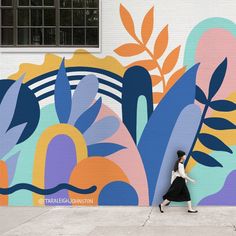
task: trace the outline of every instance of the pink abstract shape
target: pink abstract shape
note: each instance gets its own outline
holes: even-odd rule
[[[205,92],[206,96],[208,96],[208,92],[209,84],[211,77],[214,71],[221,62],[222,62],[226,56],[228,60],[228,65],[227,70],[224,81],[220,89],[217,93],[213,100],[224,99],[232,93],[232,91],[236,91],[236,56],[235,52],[236,44],[236,38],[228,31],[224,29],[215,29],[211,29],[205,32],[199,42],[196,51],[195,58],[195,62],[201,62],[197,75],[197,83],[200,88]]]
[[[129,132],[125,126],[120,119],[118,115],[105,105],[102,105],[101,110],[97,119],[98,120],[106,116],[114,116],[118,118],[120,122],[120,126],[117,132],[111,137],[102,142],[111,142],[128,147],[109,156],[106,158],[117,164],[124,172],[128,178],[131,184],[137,192],[139,199],[139,205],[145,206],[149,205],[148,188],[147,180],[145,171],[140,154]]]

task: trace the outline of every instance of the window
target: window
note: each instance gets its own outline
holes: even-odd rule
[[[99,0],[0,0],[0,17],[1,15],[0,24],[1,32],[0,43],[1,47],[81,47],[99,47]]]

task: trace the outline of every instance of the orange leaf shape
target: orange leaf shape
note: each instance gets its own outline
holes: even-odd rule
[[[126,67],[128,68],[134,66],[141,66],[148,70],[148,71],[152,70],[156,68],[156,62],[152,60],[139,60],[141,61],[137,61],[132,63],[127,66]]]
[[[158,75],[152,75],[151,77],[152,81],[152,85],[153,87],[157,85],[158,83],[162,81],[163,77],[162,77]]]
[[[153,95],[153,103],[156,104],[160,102],[164,95],[163,93],[159,92],[154,92]]]
[[[136,39],[137,37],[135,32],[134,23],[132,18],[130,14],[122,4],[120,6],[120,14],[122,22],[126,30],[132,37]]]
[[[157,59],[161,57],[165,51],[167,47],[168,43],[168,26],[167,24],[159,34],[157,37],[156,42],[155,40],[154,51],[154,58]]]
[[[166,90],[165,88],[166,92],[176,83],[176,82],[184,73],[186,69],[185,65],[184,67],[183,67],[179,69],[175,72],[173,74],[169,79],[167,83]]]
[[[170,72],[175,66],[177,62],[179,56],[180,46],[179,46],[176,48],[168,55],[163,64],[162,70],[163,74],[166,74]]]
[[[144,44],[146,44],[150,38],[153,30],[153,25],[154,11],[154,7],[152,7],[149,11],[144,18],[142,25],[141,32],[142,40]]]
[[[121,56],[126,57],[137,55],[143,52],[144,51],[144,47],[141,45],[133,43],[128,43],[126,44],[125,44],[121,46],[114,50],[117,54]]]

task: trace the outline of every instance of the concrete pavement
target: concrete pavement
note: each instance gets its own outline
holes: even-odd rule
[[[142,207],[53,207],[0,207],[0,235],[9,236],[23,235],[26,236],[52,236],[59,235],[67,236],[71,235],[82,236],[86,235],[95,236],[112,236],[133,235],[137,236],[142,235],[146,236],[159,235],[166,236],[179,235],[183,236],[188,235],[194,236],[205,235],[209,236],[214,235],[229,235],[236,236],[236,207],[198,207],[199,214],[190,214],[186,212],[186,208],[182,207],[167,207],[164,214],[159,213],[158,208]]]

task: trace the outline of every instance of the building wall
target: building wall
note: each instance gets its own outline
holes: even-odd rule
[[[232,1],[188,1],[179,1],[123,0],[115,1],[101,0],[101,46],[99,50],[91,49],[59,49],[48,51],[43,49],[39,52],[19,49],[2,50],[0,54],[0,93],[0,150],[0,205],[150,205],[159,203],[170,185],[171,171],[176,160],[176,151],[182,149],[187,153],[186,168],[189,176],[197,180],[196,184],[188,184],[194,205],[236,205],[234,186],[236,173],[235,168],[236,133],[235,132],[236,114],[235,110],[236,88],[235,76],[236,72],[235,41],[236,34],[235,17],[236,3]]]

